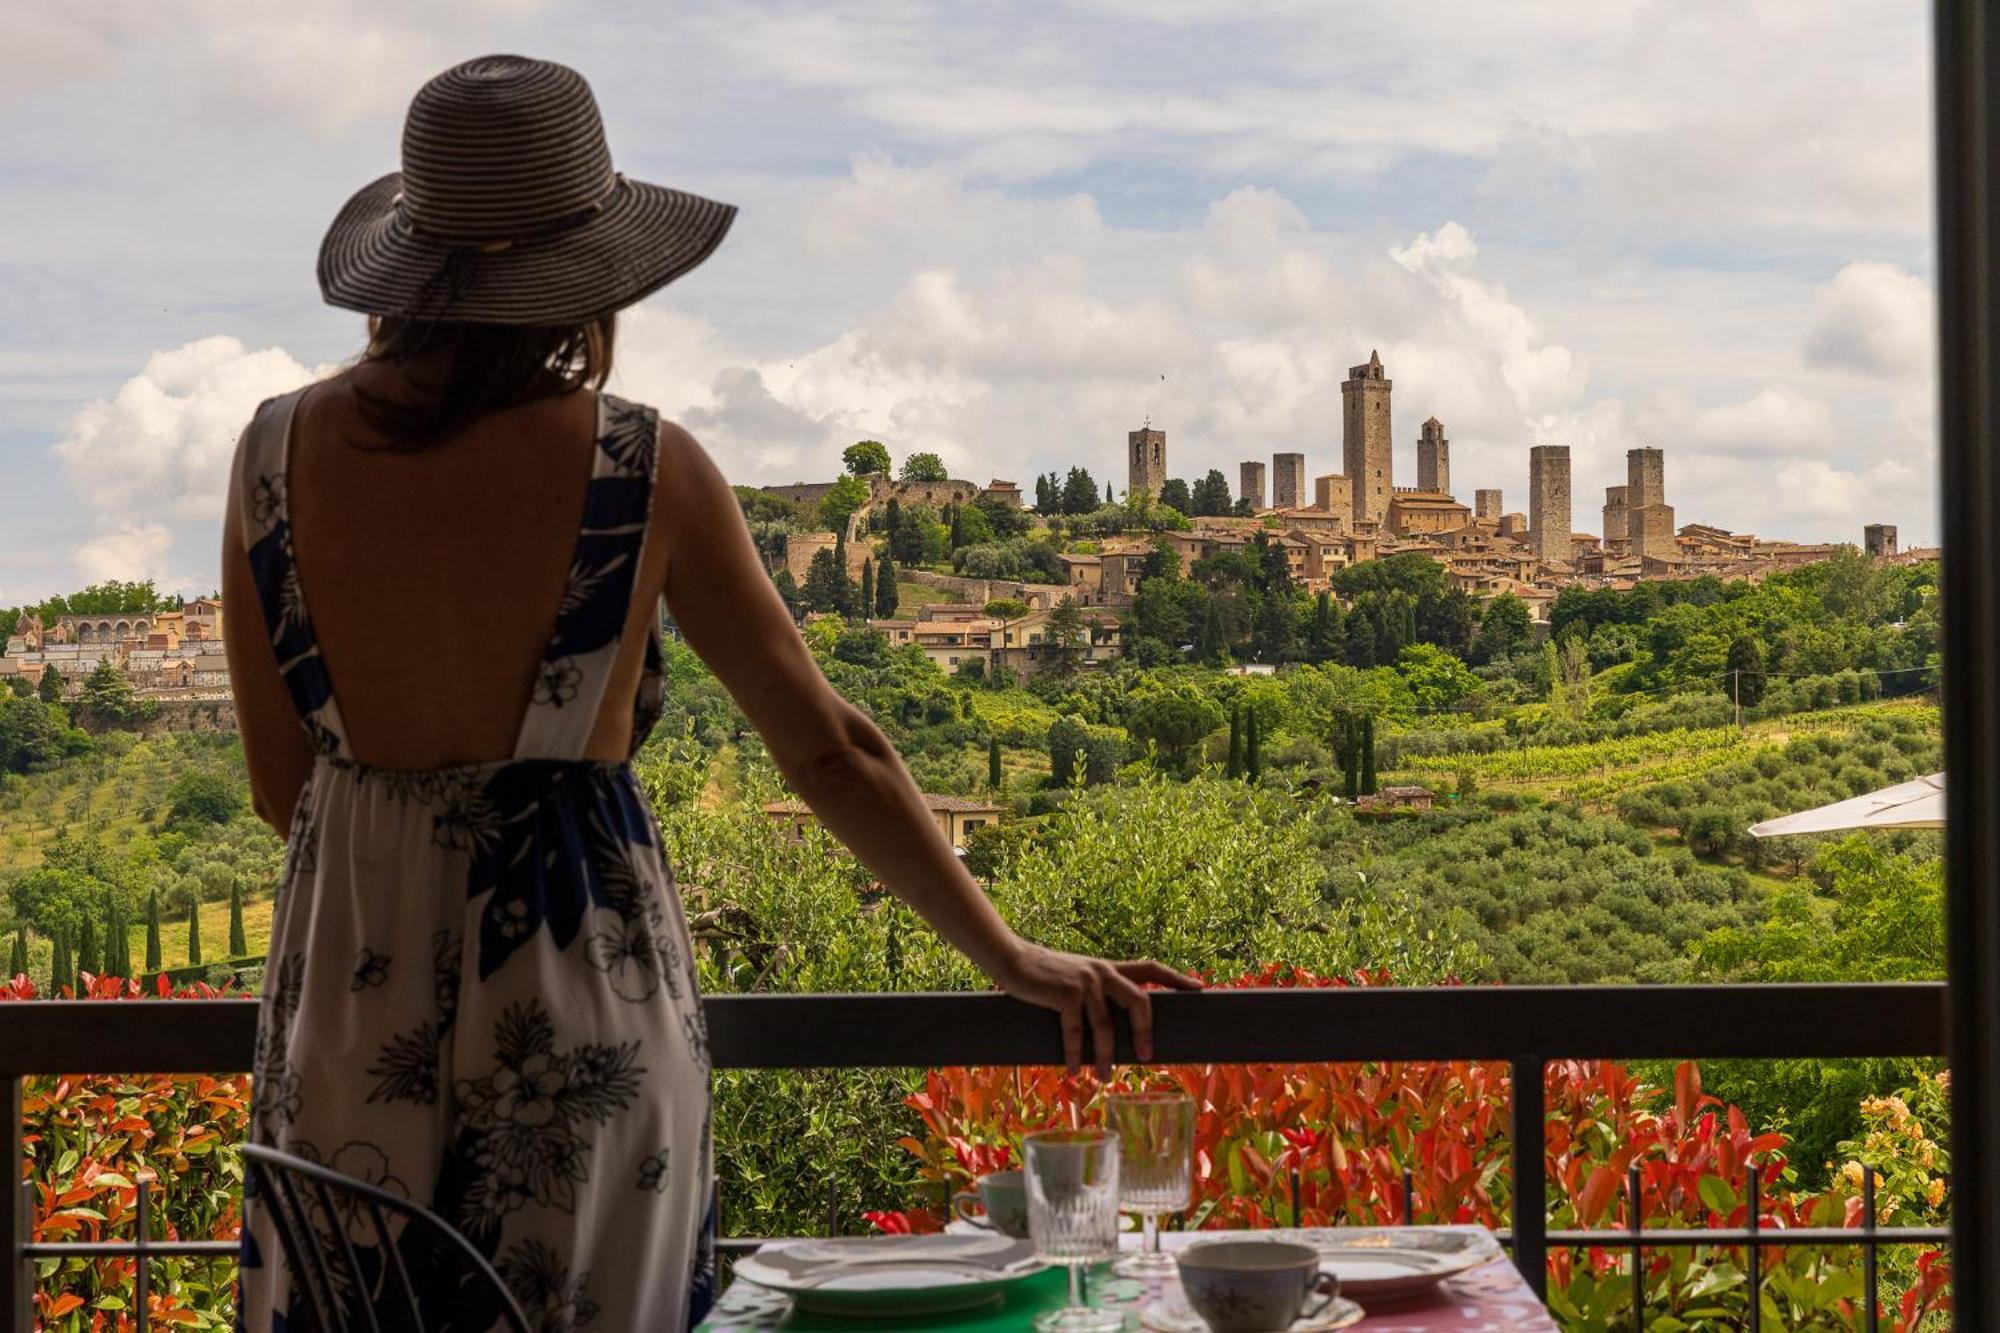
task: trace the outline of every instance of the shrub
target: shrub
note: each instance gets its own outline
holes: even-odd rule
[[[137,1186],[142,1173],[153,1182],[149,1190],[156,1235],[176,1239],[234,1240],[242,1221],[240,1145],[249,1127],[249,1075],[63,1075],[29,1077],[22,1088],[26,1175],[33,1185],[29,1206],[30,1237],[36,1240],[98,1241],[135,1238]],[[128,1257],[37,1259],[34,1301],[39,1329],[130,1328],[125,1315],[135,1300],[136,1264]],[[150,1261],[149,1319],[155,1327],[227,1327],[234,1313],[234,1258],[156,1257]],[[234,993],[201,985],[172,989],[163,978],[148,992],[135,981],[85,977],[78,999],[89,1001],[152,998],[223,998]],[[37,990],[19,980],[0,988],[0,1001],[32,1002]]]

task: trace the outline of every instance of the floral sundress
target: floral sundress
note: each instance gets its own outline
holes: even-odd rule
[[[262,404],[238,447],[244,533],[266,630],[317,759],[297,803],[275,906],[253,1073],[251,1140],[308,1158],[430,1206],[488,1257],[540,1331],[688,1329],[707,1312],[714,1281],[708,1054],[690,939],[655,821],[627,763],[581,759],[617,653],[645,543],[657,457],[657,414],[600,394],[592,475],[560,610],[510,760],[422,771],[375,769],[354,760],[294,562],[285,488],[290,425],[303,390]],[[246,1189],[238,1295],[238,1333],[285,1333],[313,1322],[263,1204]],[[499,1313],[451,1268],[424,1260],[416,1236],[391,1229],[419,1283],[427,1328],[486,1331]],[[341,1293],[359,1314],[393,1271],[368,1218],[342,1218],[369,1288]],[[661,655],[655,616],[635,706],[635,752],[659,713]]]

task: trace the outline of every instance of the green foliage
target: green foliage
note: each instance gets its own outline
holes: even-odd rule
[[[122,671],[104,659],[86,677],[77,700],[76,716],[79,723],[88,729],[97,730],[126,727],[149,716],[154,709],[150,704],[136,698],[129,680]]]
[[[860,476],[872,474],[886,475],[891,471],[892,463],[888,449],[881,442],[873,440],[861,440],[845,448],[842,455],[843,465],[849,474]]]
[[[833,548],[823,548],[813,554],[801,593],[802,603],[810,611],[836,613],[844,613],[853,602],[855,593]]]
[[[25,925],[17,928],[11,949],[7,977],[12,978],[26,975],[29,965]]]
[[[97,934],[97,924],[93,916],[86,912],[80,919],[77,937],[78,941],[76,963],[77,971],[94,975],[101,973],[103,969]]]
[[[1136,744],[1154,746],[1164,766],[1171,772],[1186,772],[1190,767],[1200,741],[1223,725],[1224,713],[1210,698],[1186,689],[1160,689],[1141,696],[1127,711],[1126,726]]]
[[[1525,603],[1511,592],[1490,599],[1481,615],[1479,631],[1471,646],[1469,660],[1477,666],[1504,661],[1529,643],[1532,633],[1532,617]]]
[[[1461,659],[1431,644],[1421,643],[1406,646],[1399,655],[1397,669],[1408,684],[1417,708],[1423,712],[1436,713],[1454,708],[1479,688],[1480,681]]]
[[[1339,972],[1380,964],[1412,984],[1432,983],[1480,966],[1459,918],[1450,912],[1424,912],[1429,930],[1411,931],[1406,925],[1416,900],[1358,884],[1336,899],[1325,893],[1321,843],[1327,827],[1345,825],[1346,817],[1324,801],[1207,777],[1180,783],[1151,776],[1132,786],[1085,791],[1047,819],[1039,836],[1003,868],[993,896],[997,908],[1049,945],[1110,957],[1155,957],[1177,967],[1235,975],[1263,959],[1285,957],[1312,971]]]
[[[1699,974],[1715,979],[1787,982],[1832,981],[1940,981],[1945,975],[1943,864],[1937,857],[1890,850],[1878,837],[1856,834],[1822,847],[1812,865],[1815,885],[1795,884],[1777,888],[1769,899],[1768,914],[1755,924],[1715,931],[1699,943],[1694,955]]]
[[[51,768],[66,759],[84,754],[91,748],[91,737],[70,725],[67,712],[58,704],[16,697],[10,692],[0,696],[0,772],[29,773]],[[55,675],[51,672],[44,675],[45,680]]]
[[[832,487],[820,500],[816,520],[817,527],[822,530],[840,532],[845,530],[854,512],[869,501],[870,494],[868,485],[855,475],[848,474],[838,478]]]
[[[1067,515],[1089,514],[1099,508],[1099,495],[1096,483],[1087,469],[1073,466],[1069,471],[1063,485],[1061,496],[1061,512]]]
[[[145,970],[149,973],[157,973],[162,966],[160,907],[158,890],[157,886],[149,892],[146,919]]]
[[[40,701],[49,704],[58,704],[62,702],[65,692],[65,681],[61,670],[52,665],[46,665],[37,683],[36,696]]]
[[[167,792],[168,807],[165,827],[174,831],[198,833],[203,826],[227,824],[239,814],[244,805],[244,790],[241,782],[220,771],[212,769],[192,769],[177,778]]]
[[[876,580],[874,614],[879,619],[895,619],[900,599],[895,560],[891,554],[886,553],[882,556]]]
[[[187,932],[187,960],[189,966],[200,966],[203,962],[203,956],[200,927],[200,898],[198,894],[190,899]]]
[[[1233,504],[1228,483],[1220,470],[1210,469],[1204,477],[1193,485],[1189,494],[1192,507],[1191,516],[1224,516],[1231,513]]]
[[[1372,826],[1372,876],[1429,905],[1427,910],[1460,909],[1471,916],[1491,962],[1483,977],[1515,984],[1582,984],[1679,980],[1686,978],[1688,950],[1715,930],[1751,925],[1762,912],[1763,892],[1743,871],[1705,865],[1684,850],[1657,848],[1649,835],[1614,819],[1548,806],[1506,814],[1461,808]],[[1343,847],[1347,860],[1363,862],[1361,850]]]
[[[900,480],[910,483],[940,483],[949,480],[948,469],[939,455],[931,452],[915,452],[906,456],[900,471]]]
[[[229,900],[229,956],[233,958],[247,957],[250,952],[244,929],[242,889],[240,883],[232,879]]]
[[[1113,781],[1124,758],[1123,739],[1115,729],[1093,726],[1069,715],[1062,715],[1049,726],[1047,741],[1051,771],[1051,784],[1057,787],[1067,787],[1078,781],[1090,785],[1101,785]]]
[[[1180,478],[1170,478],[1164,482],[1158,499],[1160,504],[1184,515],[1192,516],[1196,511],[1190,488],[1187,482]]]

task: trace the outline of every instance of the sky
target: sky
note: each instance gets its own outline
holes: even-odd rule
[[[1080,464],[1124,490],[1124,434],[1147,420],[1166,431],[1172,476],[1303,451],[1310,475],[1340,471],[1339,381],[1375,349],[1393,382],[1396,481],[1413,485],[1419,423],[1444,422],[1457,492],[1496,486],[1525,511],[1530,446],[1571,446],[1578,531],[1597,531],[1603,486],[1622,482],[1625,449],[1661,447],[1677,518],[1799,540],[1859,540],[1865,522],[1897,523],[1905,545],[1936,542],[1934,282],[1928,7],[1917,0],[1515,0],[1505,5],[1317,0],[729,0],[725,3],[503,0],[98,0],[82,5],[0,2],[0,606],[122,577],[192,594],[215,587],[218,517],[235,437],[257,401],[335,369],[361,348],[361,317],[321,304],[312,269],[322,232],[348,194],[396,165],[401,118],[418,85],[460,59],[503,50],[561,60],[590,79],[621,171],[737,203],[735,229],[707,264],[622,316],[614,391],[652,403],[695,433],[739,484],[826,479],[856,438],[941,454],[956,476],[1019,480]]]

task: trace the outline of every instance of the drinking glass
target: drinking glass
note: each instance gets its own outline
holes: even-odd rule
[[[1091,1308],[1085,1301],[1084,1268],[1115,1255],[1117,1243],[1118,1188],[1120,1160],[1118,1136],[1108,1130],[1048,1130],[1024,1136],[1024,1164],[1030,1232],[1038,1257],[1048,1262],[1065,1265],[1069,1271],[1069,1301],[1066,1308],[1038,1315],[1034,1327],[1042,1333],[1116,1333],[1126,1325],[1122,1312]]]
[[[1141,1250],[1118,1258],[1113,1271],[1128,1277],[1162,1276],[1176,1271],[1175,1261],[1160,1250],[1159,1215],[1184,1210],[1191,1200],[1195,1108],[1192,1098],[1180,1092],[1121,1092],[1106,1097],[1105,1122],[1120,1142],[1120,1207],[1139,1216],[1144,1237]]]

